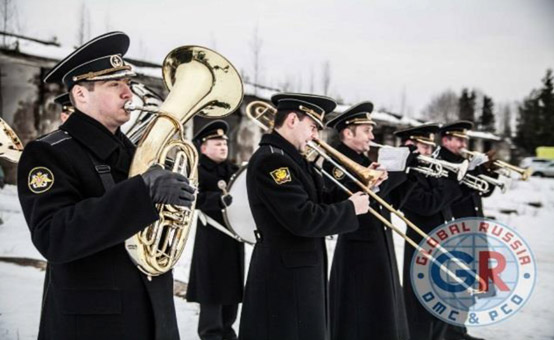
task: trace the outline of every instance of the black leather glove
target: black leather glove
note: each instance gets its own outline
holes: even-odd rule
[[[410,150],[410,154],[408,156],[406,160],[406,167],[415,167],[419,165],[419,163],[417,157],[420,155],[416,146],[414,145],[407,145],[406,147]]]
[[[149,189],[151,198],[154,203],[170,204],[178,206],[189,207],[191,206],[194,199],[195,188],[189,185],[188,179],[183,175],[163,169],[158,165],[152,165],[146,172],[142,174],[142,178]]]
[[[226,194],[221,196],[220,205],[221,203],[221,208],[223,209],[230,206],[231,205],[233,201],[233,197],[229,194]]]

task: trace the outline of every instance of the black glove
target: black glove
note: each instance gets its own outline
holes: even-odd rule
[[[446,178],[453,181],[457,182],[461,182],[458,179],[458,172],[447,170],[446,173],[447,173],[447,177]]]
[[[221,208],[223,209],[230,206],[231,205],[233,201],[233,197],[229,194],[226,194],[221,196],[220,205],[221,203]]]
[[[405,146],[410,150],[410,153],[407,158],[406,161],[406,167],[415,167],[419,165],[419,162],[417,158],[420,155],[416,146],[414,145],[407,145],[409,146]]]
[[[178,206],[189,207],[191,206],[194,199],[195,188],[189,185],[188,179],[183,175],[163,169],[158,165],[152,165],[146,172],[142,174],[142,178],[149,189],[151,198],[154,203],[170,204]]]

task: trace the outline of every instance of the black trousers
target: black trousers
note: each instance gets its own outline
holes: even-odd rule
[[[200,304],[200,310],[198,330],[198,334],[202,340],[234,340],[238,338],[232,326],[236,319],[238,310],[238,304],[228,305]]]
[[[444,340],[444,335],[448,326],[450,325],[440,320],[436,319],[428,322],[415,322],[409,321],[410,331],[410,340]]]
[[[446,329],[445,336],[445,340],[453,340],[464,339],[464,338],[468,333],[467,328],[464,326],[460,326],[448,325],[448,328]]]

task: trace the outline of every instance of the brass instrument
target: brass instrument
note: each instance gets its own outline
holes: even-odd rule
[[[364,188],[371,192],[375,195],[370,189],[378,183],[383,174],[383,171],[370,169],[359,164],[353,161],[326,143],[316,138],[312,141],[308,142],[308,146],[319,155],[328,160],[322,153],[321,149],[325,150],[325,154],[330,155],[335,158],[340,160],[340,164],[342,168],[336,167],[343,171],[345,167],[350,172],[356,174],[358,180],[363,184]]]
[[[319,155],[339,169],[363,191],[389,211],[397,216],[427,241],[436,244],[436,249],[445,254],[460,267],[469,272],[472,272],[468,266],[454,256],[419,228],[371,190],[372,183],[378,180],[380,176],[380,171],[368,169],[356,163],[333,148],[326,143],[318,139],[315,139],[307,143],[311,150]],[[484,293],[480,289],[476,289],[468,285],[451,271],[447,268],[445,264],[440,264],[435,257],[410,238],[401,230],[384,217],[374,209],[370,207],[369,212],[384,224],[403,238],[420,253],[440,268],[443,272],[465,288],[472,294],[477,294]],[[257,103],[247,107],[247,116],[252,117],[258,116],[264,105],[266,108],[265,112],[274,115],[276,111],[271,105],[264,102],[255,102]],[[342,189],[350,195],[354,193],[347,188],[321,167],[318,170]],[[479,281],[479,287],[484,287],[486,282],[477,274],[475,274],[475,278]],[[267,130],[270,128],[260,122],[262,129]],[[249,108],[258,110],[258,114],[255,112],[248,112]]]
[[[134,144],[138,143],[152,121],[156,116],[163,101],[159,95],[147,86],[132,79],[129,86],[133,95],[133,100],[125,103],[125,108],[128,112],[139,111],[133,122],[125,132],[127,136]]]
[[[198,186],[197,162],[198,156],[195,146],[185,139],[183,125],[196,114],[212,118],[225,116],[233,112],[241,103],[243,96],[243,85],[239,74],[230,62],[218,53],[206,48],[195,46],[183,46],[175,49],[166,56],[162,67],[164,83],[170,92],[140,140],[130,168],[129,177],[144,173],[153,164],[158,164],[167,169],[169,163],[172,171],[181,173],[188,178],[191,185]],[[160,219],[125,241],[126,248],[133,261],[142,272],[150,277],[160,275],[172,269],[182,253],[191,225],[196,222],[195,211],[195,201],[189,208],[157,203]]]
[[[533,168],[521,168],[500,160],[495,160],[492,164],[500,169],[506,170],[509,172],[515,172],[519,174],[521,179],[521,180],[526,181],[531,176],[533,172]],[[470,151],[466,149],[461,149],[462,153],[469,157],[472,157],[481,153],[474,151]]]
[[[0,158],[5,159],[10,162],[14,163],[18,163],[20,157],[23,150],[23,145],[18,137],[11,127],[0,117]]]
[[[448,177],[448,171],[457,174],[457,180],[460,182],[467,172],[469,164],[467,160],[461,163],[452,163],[432,157],[423,155],[418,155],[417,160],[421,163],[427,164],[427,166],[408,167],[408,170],[419,172],[427,176],[438,178],[444,177]],[[393,148],[392,146],[384,145],[372,142],[371,141],[371,146],[381,148]]]
[[[470,188],[480,192],[485,193],[489,191],[489,182],[479,176],[475,176],[467,173],[461,181],[461,183],[469,187]]]
[[[501,191],[502,193],[506,193],[509,187],[511,182],[511,178],[502,175],[497,179],[483,174],[476,176],[479,178],[483,180],[489,184],[498,187]]]
[[[274,117],[276,113],[276,109],[271,106],[265,102],[261,101],[252,101],[247,105],[246,109],[246,115],[257,125],[264,131],[270,131],[273,127]]]

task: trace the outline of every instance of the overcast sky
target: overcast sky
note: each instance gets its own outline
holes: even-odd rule
[[[22,34],[47,39],[56,35],[63,45],[76,45],[81,8],[83,2],[89,11],[91,37],[113,30],[122,30],[131,36],[129,56],[160,63],[168,52],[176,46],[195,44],[215,48],[247,74],[252,74],[252,43],[256,26],[262,43],[261,56],[262,70],[261,83],[277,87],[287,81],[307,93],[313,77],[314,92],[322,93],[322,68],[327,60],[330,64],[331,76],[330,95],[339,95],[350,103],[371,99],[376,106],[417,116],[434,96],[447,89],[460,93],[463,87],[477,88],[493,98],[496,103],[512,102],[526,97],[532,88],[538,88],[547,68],[554,68],[554,0],[416,0],[397,1],[385,0],[243,1],[126,0],[62,1],[16,0]]]

